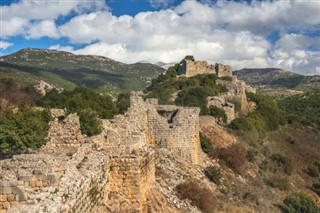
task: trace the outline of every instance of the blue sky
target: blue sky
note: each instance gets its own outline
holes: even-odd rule
[[[163,62],[178,62],[186,55],[194,55],[197,60],[204,60],[214,63],[218,62],[231,65],[235,69],[240,69],[246,67],[277,67],[304,74],[320,74],[320,10],[320,1],[316,0],[296,1],[291,0],[269,1],[196,0],[89,0],[1,0],[0,5],[1,19],[0,40],[0,56],[7,55],[26,47],[55,49],[69,51],[75,54],[89,54],[105,56],[126,63],[133,63],[138,61]]]

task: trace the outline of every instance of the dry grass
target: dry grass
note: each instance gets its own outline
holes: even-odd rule
[[[213,193],[207,188],[206,188],[205,184],[200,181],[201,180],[194,179],[190,179],[176,186],[177,191],[181,198],[182,199],[189,199],[193,205],[197,206],[202,212],[207,213],[212,213],[214,210],[216,206],[216,199]]]

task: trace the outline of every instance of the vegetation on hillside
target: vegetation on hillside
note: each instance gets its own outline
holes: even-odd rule
[[[1,57],[0,68],[0,75],[17,78],[24,83],[34,84],[41,79],[57,87],[63,87],[64,89],[71,90],[78,86],[90,88],[100,92],[107,93],[115,95],[121,92],[128,92],[134,90],[141,90],[150,84],[150,80],[163,71],[161,67],[152,64],[146,63],[124,64],[105,57],[85,55],[76,55],[62,51],[50,50],[32,49],[30,48],[21,50],[8,56]]]
[[[216,80],[219,78],[214,74],[200,74],[189,78],[183,77],[176,78],[176,72],[178,65],[169,68],[167,72],[164,74],[159,75],[156,79],[152,80],[152,84],[146,90],[148,93],[147,98],[155,98],[159,99],[159,104],[175,104],[181,106],[200,107],[202,115],[209,114],[209,110],[207,107],[207,96],[215,96],[223,92],[227,92],[227,89],[224,87],[216,84]],[[173,97],[175,93],[178,97]]]
[[[266,131],[277,130],[278,126],[286,123],[286,119],[285,114],[271,98],[258,94],[248,93],[247,95],[248,99],[252,100],[252,101],[256,102],[257,106],[256,110],[250,113],[245,117],[241,117],[233,120],[229,126],[231,129],[247,131],[254,131],[258,133],[262,136]]]
[[[0,116],[4,113],[9,109],[13,107],[28,107],[34,105],[35,102],[39,96],[32,87],[24,87],[18,84],[14,79],[10,78],[1,78],[0,81]]]
[[[290,123],[297,122],[301,123],[304,125],[314,126],[315,127],[320,128],[320,91],[318,90],[316,91],[311,91],[303,94],[291,96],[286,98],[282,100],[279,100],[278,103],[281,109],[287,112],[288,112],[287,118]]]

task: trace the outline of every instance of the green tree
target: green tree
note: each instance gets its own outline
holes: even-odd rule
[[[10,111],[8,112],[0,118],[0,156],[6,156],[14,154],[23,153],[27,152],[28,149],[34,149],[38,148],[46,142],[45,138],[46,138],[48,132],[49,126],[49,122],[51,119],[50,113],[46,110],[37,110],[30,108],[22,108],[15,112]]]
[[[80,126],[82,134],[84,134],[88,136],[91,136],[99,134],[102,132],[102,125],[101,121],[98,117],[98,114],[90,109],[85,109],[81,111],[80,110],[79,116],[80,122]]]
[[[285,212],[290,213],[320,213],[320,209],[319,209],[314,201],[309,197],[301,193],[295,193],[288,195],[284,200],[285,208]]]

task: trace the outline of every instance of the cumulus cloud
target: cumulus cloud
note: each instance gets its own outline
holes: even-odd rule
[[[162,8],[166,8],[173,4],[173,0],[148,0],[151,6],[156,9]]]
[[[8,48],[14,44],[12,43],[0,40],[0,49],[4,50]]]
[[[38,38],[44,36],[55,38],[62,37],[68,38],[70,43],[66,47],[58,45],[53,46],[49,48],[72,51],[77,54],[92,54],[106,56],[123,62],[130,63],[143,60],[147,60],[151,62],[172,62],[179,61],[186,55],[194,55],[196,59],[209,61],[211,63],[219,62],[232,65],[236,70],[245,67],[278,67],[304,73],[319,73],[319,35],[320,18],[318,14],[320,6],[320,1],[254,1],[250,3],[235,1],[210,1],[206,0],[198,1],[193,0],[183,1],[179,6],[169,7],[173,0],[149,0],[154,7],[162,7],[161,11],[141,12],[134,16],[123,15],[119,17],[114,15],[107,9],[105,4],[98,0],[90,2],[77,0],[60,11],[55,6],[45,6],[51,8],[47,15],[42,12],[29,13],[25,15],[18,15],[13,19],[5,19],[9,27],[11,21],[15,27],[11,28],[7,27],[5,31],[7,36],[21,32],[28,38]],[[70,10],[77,14],[60,26],[56,26],[56,18],[70,14]],[[279,32],[280,39],[271,42],[268,36],[275,31]],[[73,49],[72,44],[81,44],[86,46],[79,49]],[[30,5],[30,1],[24,0],[16,4]],[[10,6],[12,12],[17,13],[15,6]],[[33,0],[33,5],[41,0]],[[30,18],[37,21],[29,22]],[[62,0],[58,4],[62,4]]]
[[[59,36],[59,34],[54,21],[52,20],[45,20],[31,24],[31,26],[29,26],[29,29],[27,33],[26,38],[30,39],[34,39],[43,37],[45,36],[53,38],[58,38]]]
[[[37,35],[33,38],[37,38],[42,36],[40,33],[43,29],[45,23],[49,23],[45,20],[55,20],[61,17],[66,16],[71,13],[80,14],[92,11],[106,10],[108,8],[104,0],[93,0],[89,1],[83,0],[73,0],[69,1],[63,0],[54,0],[50,1],[38,0],[20,0],[20,1],[13,3],[10,5],[0,6],[1,13],[2,31],[1,33],[3,37],[7,37],[21,35],[25,35],[30,38],[34,36],[32,34],[36,33]],[[43,37],[44,36],[50,36],[57,37],[58,34],[50,32],[50,34],[44,33]],[[43,23],[36,25],[31,23],[34,21],[38,21]],[[38,25],[39,29],[35,29]],[[49,27],[52,28],[53,26]]]

